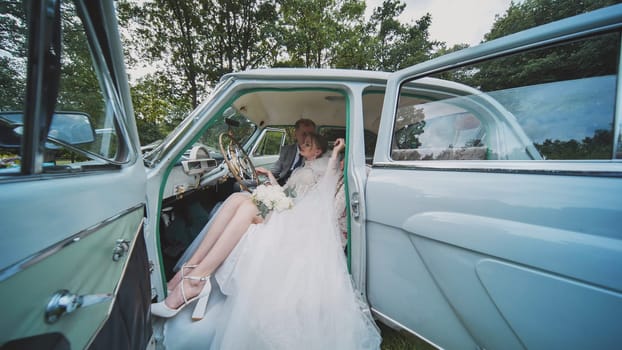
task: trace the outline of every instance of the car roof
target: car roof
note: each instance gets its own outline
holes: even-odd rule
[[[347,81],[376,82],[385,84],[391,74],[390,72],[361,70],[339,69],[305,68],[263,68],[231,73],[224,75],[221,80],[227,79],[231,77],[243,79],[260,79],[264,80],[277,79],[323,80],[336,81]]]

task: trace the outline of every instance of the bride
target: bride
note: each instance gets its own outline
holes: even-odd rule
[[[270,212],[264,221],[251,197],[240,194],[229,197],[216,217],[206,236],[193,255],[167,286],[171,291],[165,300],[152,306],[152,314],[162,317],[173,317],[165,323],[167,348],[256,349],[378,349],[381,338],[367,306],[357,295],[352,286],[341,244],[333,203],[338,175],[337,156],[345,146],[343,138],[336,141],[330,159],[322,156],[328,146],[322,137],[312,133],[301,147],[301,154],[305,159],[305,165],[294,172],[284,187],[296,192],[293,208],[287,210]],[[220,288],[214,288],[209,306],[208,318],[203,319],[211,289],[210,278],[211,274]],[[193,322],[187,312],[179,311],[197,300],[192,317]],[[257,169],[269,177],[274,187],[278,185],[270,172],[264,169]]]

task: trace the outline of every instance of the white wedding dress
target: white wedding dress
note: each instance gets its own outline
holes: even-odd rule
[[[347,350],[378,349],[381,341],[379,333],[366,304],[359,299],[352,285],[341,244],[333,204],[337,179],[336,164],[328,164],[328,159],[324,157],[308,163],[293,173],[286,186],[295,186],[297,194],[293,208],[280,212],[273,212],[263,224],[252,225],[212,279],[213,285],[206,316],[202,321],[191,322],[191,304],[166,323],[164,344],[167,349],[263,349],[267,350],[290,349],[332,349]]]

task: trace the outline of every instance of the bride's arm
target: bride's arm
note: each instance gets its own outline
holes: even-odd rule
[[[262,167],[257,167],[255,170],[258,172],[256,173],[262,174],[268,176],[269,179],[271,184],[274,185],[279,186],[278,182],[275,177],[271,171],[266,169]]]
[[[345,140],[342,138],[338,138],[335,142],[333,147],[331,156],[329,161],[329,165],[327,170],[332,169],[339,169],[338,165],[337,167],[339,153],[343,150],[345,149]]]

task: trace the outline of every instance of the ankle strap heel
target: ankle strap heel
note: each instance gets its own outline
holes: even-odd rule
[[[210,276],[197,277],[195,276],[185,276],[184,278],[189,280],[200,281],[204,281],[205,283],[201,292],[193,299],[198,299],[198,300],[192,314],[192,320],[196,321],[203,319],[206,312],[207,307],[207,303],[211,292],[211,287]],[[182,296],[183,294],[183,287],[182,289]]]

